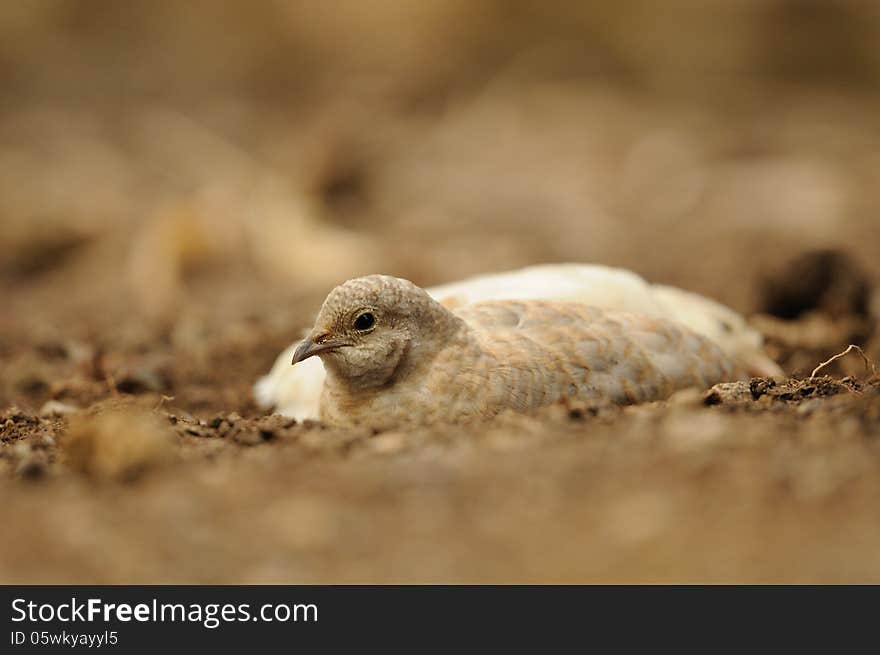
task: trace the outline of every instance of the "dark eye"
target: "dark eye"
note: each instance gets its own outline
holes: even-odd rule
[[[373,314],[369,312],[361,313],[355,320],[354,325],[355,330],[364,331],[371,329],[375,323],[375,318]]]

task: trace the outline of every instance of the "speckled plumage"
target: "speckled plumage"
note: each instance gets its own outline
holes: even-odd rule
[[[613,312],[575,303],[539,301],[493,301],[448,310],[411,282],[386,276],[370,276],[346,282],[330,292],[307,343],[345,344],[319,353],[328,372],[319,407],[322,420],[332,424],[386,427],[402,424],[489,418],[506,409],[525,411],[568,400],[606,399],[623,404],[663,399],[679,388],[705,387],[742,376],[734,363],[711,341],[673,322],[651,316]],[[355,316],[368,310],[376,316],[376,327],[364,335],[350,326]]]

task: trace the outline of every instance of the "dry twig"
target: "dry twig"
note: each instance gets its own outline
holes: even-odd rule
[[[871,360],[858,345],[851,344],[843,351],[835,355],[826,361],[823,362],[813,370],[809,379],[812,381],[821,370],[835,361],[842,358],[855,350],[860,354],[865,364],[866,370],[870,369],[873,375],[877,375],[876,367],[872,360]]]

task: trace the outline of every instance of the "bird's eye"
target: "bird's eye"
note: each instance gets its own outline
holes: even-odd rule
[[[354,322],[354,329],[361,331],[365,331],[371,329],[375,323],[375,318],[373,314],[369,312],[366,312],[359,315]]]

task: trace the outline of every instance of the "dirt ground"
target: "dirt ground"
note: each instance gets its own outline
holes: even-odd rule
[[[763,7],[786,2],[750,2],[738,22],[719,17],[734,33],[711,43],[684,39],[675,18],[705,19],[693,2],[662,3],[672,15],[640,49],[608,9],[601,20],[606,40],[585,50],[558,30],[577,30],[565,12],[539,26],[525,9],[506,17],[510,29],[487,45],[480,27],[498,20],[499,3],[438,2],[396,19],[420,31],[384,41],[370,18],[309,15],[309,34],[271,13],[209,9],[207,22],[176,3],[157,3],[153,14],[96,2],[108,16],[97,23],[61,2],[9,15],[0,66],[7,93],[0,110],[0,583],[393,583],[880,582],[880,380],[870,366],[880,360],[876,283],[880,274],[880,95],[873,86],[880,60],[820,12],[796,25],[798,40],[779,42]],[[628,267],[651,279],[707,294],[750,316],[790,378],[679,393],[668,401],[633,407],[554,407],[530,416],[504,415],[489,423],[388,432],[342,431],[283,418],[255,406],[250,389],[284,347],[301,336],[331,286],[357,273],[392,272],[425,285],[546,261],[586,261]],[[812,45],[812,29],[853,46],[827,61],[797,59]],[[851,343],[862,345],[869,362],[853,353],[809,378],[813,368]],[[450,47],[450,60],[434,57],[437,41]],[[665,43],[681,48],[681,59],[661,55]],[[321,62],[320,80],[306,75]]]

